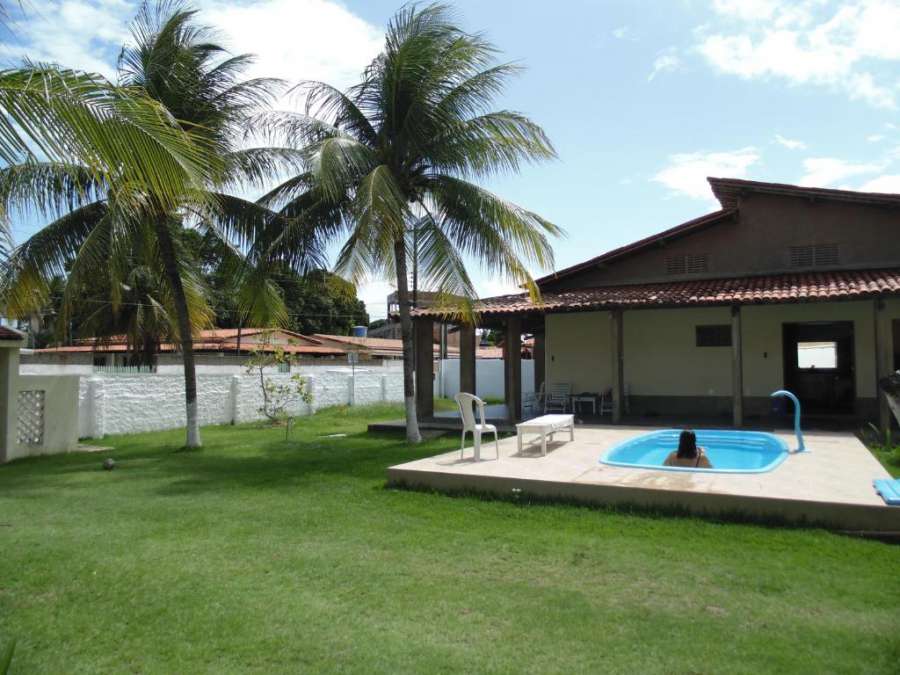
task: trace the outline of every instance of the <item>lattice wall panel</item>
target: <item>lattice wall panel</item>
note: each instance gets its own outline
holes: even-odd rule
[[[19,445],[43,446],[44,436],[45,391],[41,390],[25,390],[18,393],[17,406],[17,438]]]

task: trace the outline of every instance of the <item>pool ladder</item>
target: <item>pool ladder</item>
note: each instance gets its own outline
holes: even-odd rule
[[[773,398],[780,397],[785,397],[791,400],[794,405],[794,430],[797,438],[798,446],[795,452],[806,452],[807,450],[805,446],[800,424],[801,416],[801,407],[799,399],[792,393],[786,390],[777,390],[769,396]]]

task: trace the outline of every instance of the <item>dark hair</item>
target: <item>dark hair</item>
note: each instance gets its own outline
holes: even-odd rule
[[[698,452],[695,432],[691,430],[683,430],[680,435],[677,453],[677,457],[683,459],[693,459],[698,456]]]

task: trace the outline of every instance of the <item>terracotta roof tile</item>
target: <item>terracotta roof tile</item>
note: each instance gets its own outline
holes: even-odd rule
[[[585,309],[630,308],[785,303],[800,301],[842,300],[887,295],[900,295],[900,267],[881,270],[827,271],[645,284],[639,284],[578,289],[555,293],[544,292],[540,306],[533,305],[526,294],[507,295],[483,299],[476,306],[476,310],[483,315],[498,315]],[[441,316],[436,310],[419,309],[412,313],[416,316]]]
[[[18,332],[14,330],[4,326],[0,326],[0,340],[23,340],[23,335]]]

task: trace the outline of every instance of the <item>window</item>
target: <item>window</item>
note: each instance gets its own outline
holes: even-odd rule
[[[789,252],[790,266],[793,268],[803,268],[833,266],[839,264],[838,244],[818,244],[814,245],[791,246]]]
[[[837,368],[837,343],[832,340],[827,342],[797,342],[797,363],[799,369],[813,370],[826,369],[833,369]]]
[[[731,346],[731,326],[726,324],[724,325],[700,325],[696,326],[696,347],[726,347]]]
[[[698,255],[687,255],[671,256],[666,258],[666,275],[698,274],[708,272],[708,254],[700,254]]]

